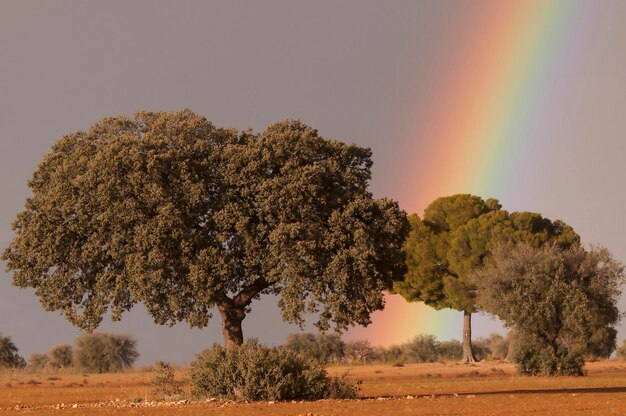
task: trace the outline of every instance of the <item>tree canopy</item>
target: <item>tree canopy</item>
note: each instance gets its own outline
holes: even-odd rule
[[[409,217],[411,229],[405,244],[406,259],[408,270],[403,280],[394,283],[394,290],[410,301],[421,301],[437,309],[450,308],[464,312],[465,319],[464,340],[465,359],[472,362],[470,314],[476,311],[474,284],[469,278],[472,272],[483,266],[491,251],[498,244],[525,241],[537,247],[550,241],[565,247],[579,244],[579,237],[570,226],[558,220],[553,222],[536,213],[524,212],[509,213],[494,199],[484,200],[478,196],[460,194],[436,199],[425,209],[423,220],[414,214]]]
[[[18,354],[18,349],[9,336],[3,336],[0,332],[0,368],[19,368],[24,367],[26,363],[23,357]]]
[[[496,248],[486,266],[477,270],[473,276],[478,289],[477,303],[481,309],[498,316],[509,326],[516,326],[520,343],[516,348],[516,360],[522,373],[554,375],[582,374],[583,358],[587,353],[607,358],[615,348],[617,331],[615,327],[620,318],[617,303],[624,280],[624,266],[613,259],[610,253],[604,248],[592,248],[589,252],[580,246],[563,248],[551,243],[538,248],[528,243],[520,243],[515,246],[505,245]]]
[[[407,218],[394,201],[374,198],[367,189],[372,162],[371,150],[320,137],[317,131],[295,119],[271,124],[263,133],[217,128],[203,117],[186,110],[173,113],[138,112],[134,117],[105,118],[89,130],[69,134],[58,141],[39,166],[29,184],[33,193],[14,223],[15,238],[3,254],[17,287],[32,287],[46,309],[61,311],[70,322],[85,330],[94,330],[109,310],[114,320],[141,301],[158,324],[173,324],[183,320],[196,327],[206,327],[215,306],[221,312],[226,345],[242,343],[241,323],[254,299],[269,292],[280,296],[279,305],[285,320],[301,324],[305,312],[318,313],[318,328],[328,329],[332,321],[339,330],[351,324],[369,324],[371,311],[383,308],[383,291],[405,271],[401,247],[408,230]]]

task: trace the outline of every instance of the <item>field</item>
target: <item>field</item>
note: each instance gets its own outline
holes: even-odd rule
[[[263,403],[239,403],[216,400],[188,401],[157,401],[152,392],[152,372],[136,371],[119,374],[53,374],[3,373],[0,377],[0,414],[57,415],[217,415],[238,416],[261,415],[474,415],[515,415],[544,414],[552,416],[563,415],[626,415],[626,363],[617,361],[587,363],[588,377],[518,377],[512,364],[490,362],[465,365],[454,363],[415,364],[402,366],[381,365],[330,367],[329,372],[337,375],[347,372],[349,377],[362,380],[360,398],[355,400],[327,400],[315,402]],[[180,372],[177,377],[184,378],[186,373]]]

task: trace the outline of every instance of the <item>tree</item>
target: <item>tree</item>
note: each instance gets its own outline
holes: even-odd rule
[[[504,245],[495,249],[491,258],[484,268],[476,270],[474,277],[477,288],[477,303],[480,308],[499,317],[509,326],[515,326],[517,333],[516,359],[521,373],[555,375],[582,374],[583,357],[590,352],[607,358],[616,347],[616,325],[620,318],[617,303],[624,280],[624,266],[613,259],[610,253],[605,248],[593,248],[588,251],[578,245],[564,248],[554,244],[548,244],[538,248],[528,243],[519,243],[515,246]]]
[[[580,245],[580,238],[573,228],[559,220],[553,222],[537,213],[527,212],[516,212],[510,213],[505,210],[500,209],[491,211],[469,221],[457,229],[450,238],[450,248],[447,254],[450,269],[456,278],[447,277],[448,281],[447,296],[456,300],[457,305],[464,308],[466,322],[470,319],[467,312],[476,311],[474,282],[469,277],[474,271],[480,269],[489,258],[494,247],[503,244],[513,244],[524,241],[534,247],[539,247],[547,243],[551,243],[563,248]],[[471,347],[470,342],[464,342],[465,356]],[[464,333],[471,337],[471,330],[466,330]],[[512,344],[508,345],[513,348]]]
[[[344,353],[345,357],[347,358],[349,362],[353,363],[357,362],[361,363],[365,363],[371,360],[374,356],[374,349],[371,344],[368,340],[356,340],[352,341],[345,342]]]
[[[61,344],[53,347],[48,351],[49,365],[54,368],[67,368],[72,366],[73,362],[73,349],[71,345]]]
[[[14,344],[9,336],[3,336],[0,332],[0,368],[23,368],[26,364],[24,358],[20,356],[18,352],[18,348]]]
[[[395,283],[394,290],[410,301],[422,301],[436,309],[449,308],[463,311],[463,361],[472,362],[476,361],[471,342],[471,314],[477,311],[474,293],[474,284],[469,278],[472,272],[482,267],[496,245],[505,242],[529,241],[536,246],[552,241],[567,246],[579,243],[579,238],[572,228],[558,220],[553,222],[536,213],[522,212],[509,213],[494,199],[485,200],[474,195],[460,194],[436,199],[426,209],[422,220],[416,215],[410,216],[411,230],[405,245],[408,271],[403,280]]]
[[[29,356],[28,362],[28,367],[33,370],[38,371],[43,369],[48,366],[50,360],[47,354],[39,353],[34,353]]]
[[[85,334],[75,340],[76,347],[74,351],[74,362],[76,366],[85,370],[99,373],[116,372],[127,368],[131,368],[134,362],[139,357],[136,347],[137,342],[132,336],[123,334],[94,333],[92,334]]]
[[[434,335],[426,334],[420,334],[415,337],[404,345],[405,355],[410,362],[422,363],[429,362],[435,362],[439,357],[439,349],[441,344]]]
[[[451,340],[443,341],[439,344],[438,352],[439,350],[439,355],[438,359],[446,361],[454,360],[458,360],[462,359],[463,355],[463,346],[458,340],[452,339]]]
[[[69,134],[56,143],[35,172],[29,185],[33,192],[14,224],[15,238],[3,254],[16,286],[34,288],[45,309],[60,311],[72,324],[92,332],[109,310],[114,321],[140,301],[159,325],[185,321],[192,327],[206,327],[215,307],[221,315],[225,347],[235,347],[243,342],[242,323],[254,300],[265,294],[280,295],[279,305],[284,319],[302,325],[304,312],[318,313],[317,327],[325,331],[333,321],[339,331],[352,324],[368,325],[370,313],[383,307],[383,291],[405,271],[401,247],[408,230],[407,218],[394,201],[374,198],[367,190],[372,162],[370,150],[320,137],[315,130],[298,121],[275,122],[262,133],[216,128],[203,117],[186,110],[174,113],[138,112],[133,119],[122,117],[103,119],[88,131]]]
[[[451,267],[448,255],[455,232],[471,220],[489,212],[502,208],[496,199],[490,199],[486,201],[479,197],[465,194],[460,194],[436,199],[425,209],[423,221],[415,213],[409,217],[411,230],[405,244],[407,271],[404,280],[394,283],[394,290],[409,301],[421,301],[437,309],[453,308],[464,312],[464,332],[463,336],[464,354],[463,361],[474,362],[475,360],[471,347],[471,314],[474,310],[470,293],[465,288],[464,281]]]
[[[301,353],[301,354],[319,361],[323,363],[338,362],[342,360],[344,355],[344,350],[345,344],[337,334],[326,334],[294,333],[288,335],[285,341],[284,348]]]

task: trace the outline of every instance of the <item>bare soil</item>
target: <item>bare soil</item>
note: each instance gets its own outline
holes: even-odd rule
[[[279,402],[241,403],[218,400],[186,400],[182,398],[165,399],[154,396],[151,383],[154,373],[138,371],[119,374],[91,375],[63,373],[35,374],[6,372],[0,375],[0,414],[59,415],[219,415],[234,416],[267,415],[313,415],[317,416],[370,415],[530,415],[626,415],[626,362],[612,361],[600,361],[586,364],[587,377],[517,377],[513,365],[496,362],[483,362],[469,365],[452,363],[417,364],[398,367],[387,365],[345,366],[328,368],[330,374],[339,375],[347,372],[350,379],[362,380],[360,396],[357,400],[326,400],[314,402]],[[182,380],[186,378],[185,371],[180,371],[177,376]],[[189,394],[190,387],[187,383],[183,388]]]

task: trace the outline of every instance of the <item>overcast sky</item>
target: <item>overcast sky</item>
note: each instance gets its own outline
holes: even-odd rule
[[[269,122],[298,117],[324,135],[372,148],[374,156],[372,189],[377,197],[394,197],[406,211],[416,210],[412,178],[402,174],[409,169],[406,149],[419,149],[419,139],[406,134],[416,113],[428,106],[429,80],[444,69],[447,39],[457,23],[488,3],[461,1],[110,1],[58,1],[0,0],[0,244],[4,248],[13,237],[10,225],[29,194],[26,183],[42,157],[62,135],[88,127],[106,115],[132,114],[135,110],[173,110],[188,108],[209,118],[215,125],[262,130]],[[506,195],[505,208],[537,211],[572,224],[585,240],[607,246],[621,262],[626,260],[625,178],[626,79],[626,2],[601,2],[592,41],[572,65],[585,64],[584,80],[573,75],[566,86],[575,99],[561,102],[564,128],[554,130],[526,162],[542,179],[539,185]],[[52,345],[71,342],[80,333],[55,312],[44,312],[32,291],[13,288],[9,274],[0,272],[0,332],[13,338],[23,355],[45,351]],[[142,363],[160,359],[188,362],[195,353],[221,338],[218,318],[205,330],[190,330],[183,324],[170,328],[158,327],[139,305],[118,323],[105,322],[100,330],[132,333],[138,338]],[[282,324],[273,298],[257,303],[244,322],[244,334],[277,344],[298,327]],[[475,333],[485,335],[498,326],[485,318]]]

